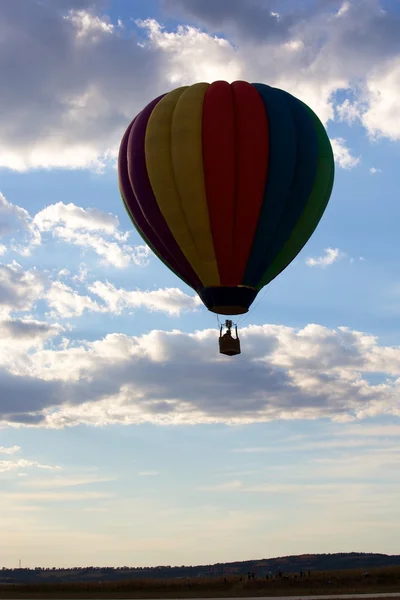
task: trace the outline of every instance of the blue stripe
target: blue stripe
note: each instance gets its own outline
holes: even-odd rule
[[[260,94],[267,113],[269,128],[269,161],[267,181],[257,229],[243,280],[243,284],[256,287],[266,270],[265,263],[265,257],[272,237],[275,233],[283,216],[286,206],[290,199],[292,184],[296,166],[297,154],[297,139],[295,121],[292,112],[292,103],[286,93],[281,90],[262,84],[252,84]]]
[[[270,238],[264,256],[260,258],[261,278],[270,266],[290,236],[306,206],[314,185],[318,167],[318,138],[311,115],[301,101],[286,92],[282,91],[286,96],[291,107],[296,129],[297,145],[297,161],[290,196],[279,224],[274,233]]]

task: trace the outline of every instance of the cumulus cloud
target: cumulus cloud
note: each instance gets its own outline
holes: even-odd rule
[[[295,15],[280,15],[276,11],[278,3],[274,1],[249,0],[246,4],[239,0],[221,0],[217,2],[210,0],[163,0],[163,5],[169,12],[174,14],[178,11],[183,16],[194,18],[201,24],[205,24],[214,30],[223,31],[229,30],[250,40],[264,41],[268,38],[276,42],[280,42],[286,39],[296,20]]]
[[[182,25],[178,26],[176,31],[172,33],[167,31],[163,26],[154,19],[141,20],[136,23],[147,32],[150,47],[156,48],[168,56],[168,88],[187,84],[187,82],[194,83],[198,81],[211,81],[221,78],[222,74],[225,80],[230,81],[240,78],[244,70],[244,65],[242,59],[236,55],[233,45],[224,38],[210,35],[196,28]]]
[[[171,12],[179,10],[210,32],[228,32],[229,38],[234,40],[238,56],[246,57],[247,73],[253,78],[275,85],[281,85],[307,102],[314,108],[325,123],[336,116],[349,122],[360,121],[371,135],[383,135],[393,139],[400,139],[397,97],[400,91],[399,67],[400,61],[400,18],[389,10],[383,10],[380,0],[362,0],[344,1],[335,13],[329,3],[292,4],[290,9],[274,1],[251,0],[246,7],[241,1],[215,3],[211,1],[193,0],[164,0],[164,4]],[[335,93],[344,90],[352,96],[352,100],[347,99],[341,104],[336,104]],[[272,62],[265,57],[275,57]]]
[[[369,170],[370,174],[374,175],[375,174],[380,173],[383,171],[379,168],[371,167]]]
[[[87,249],[93,250],[101,259],[102,263],[111,265],[118,268],[126,268],[132,263],[140,266],[144,266],[148,264],[148,258],[150,254],[150,250],[147,245],[139,245],[135,247],[113,241],[107,240],[102,236],[88,233],[84,231],[72,231],[66,227],[54,229],[53,235],[63,241]]]
[[[102,231],[109,234],[115,234],[119,223],[117,217],[94,208],[85,209],[77,206],[72,203],[66,204],[59,202],[48,206],[36,214],[33,220],[34,225],[36,225],[40,231],[51,231],[57,226],[64,228],[68,227],[72,231],[83,229],[90,231]]]
[[[0,103],[3,118],[0,128],[0,165],[21,171],[40,167],[93,168],[100,169],[115,159],[122,134],[128,123],[149,100],[177,85],[221,78],[257,80],[284,87],[311,105],[325,123],[334,118],[358,119],[372,136],[383,135],[392,139],[400,139],[397,97],[400,92],[400,20],[396,15],[382,9],[378,0],[357,0],[343,3],[335,13],[328,3],[312,4],[312,11],[304,4],[281,10],[279,3],[251,0],[245,5],[239,0],[213,2],[194,0],[164,0],[164,6],[175,15],[190,19],[191,25],[182,23],[173,31],[153,19],[121,24],[108,18],[101,3],[78,1],[27,3],[21,0],[1,4],[0,16],[3,27],[3,43],[6,50],[0,62],[0,73],[7,84]],[[336,91],[351,91],[354,99],[335,113]],[[28,47],[31,60],[27,61],[24,49]],[[24,36],[24,46],[20,45],[20,31]]]
[[[19,314],[34,310],[39,301],[47,303],[49,317],[66,319],[72,317],[80,317],[86,312],[121,314],[136,309],[145,309],[151,311],[162,312],[170,316],[178,316],[185,312],[196,311],[203,305],[196,294],[189,295],[176,288],[168,288],[152,290],[128,290],[124,288],[118,288],[108,281],[95,280],[91,285],[86,284],[81,272],[76,278],[85,288],[88,293],[82,293],[60,280],[52,281],[49,276],[34,269],[25,269],[18,263],[14,262],[8,265],[0,263],[0,337],[14,345],[18,344],[27,347],[62,332],[64,328],[58,324],[43,322],[28,315],[21,317]]]
[[[384,137],[394,140],[400,140],[400,109],[398,99],[400,91],[400,48],[397,56],[374,69],[367,81],[365,94],[368,99],[367,106],[361,117],[363,124],[372,137]],[[400,27],[399,25],[397,35],[399,35]]]
[[[85,311],[98,312],[104,311],[104,307],[98,304],[97,302],[87,295],[82,295],[64,283],[59,281],[54,281],[51,285],[46,295],[47,302],[51,310],[51,314],[57,316],[64,318],[81,316]]]
[[[8,81],[7,89],[2,97],[3,124],[1,129],[0,164],[21,171],[29,168],[53,166],[79,168],[89,166],[99,168],[115,155],[118,141],[137,104],[137,90],[153,95],[154,83],[162,74],[163,62],[114,28],[108,18],[95,14],[96,6],[91,3],[81,3],[77,6],[70,2],[56,3],[44,2],[27,4],[22,0],[16,0],[12,3],[2,3],[1,14],[4,35],[2,41],[13,61],[3,56],[0,66],[0,72]],[[20,44],[20,31],[24,31],[24,48],[29,48],[29,62]],[[135,77],[126,76],[134,69]]]
[[[150,291],[118,289],[109,282],[95,281],[88,289],[102,299],[105,304],[105,309],[116,314],[120,314],[123,310],[131,308],[146,308],[151,311],[163,312],[171,316],[179,316],[182,311],[193,311],[199,308],[202,304],[200,298],[196,295],[187,295],[178,288],[167,288]]]
[[[122,288],[116,288],[112,283],[97,280],[87,287],[88,291],[98,298],[94,299],[88,295],[84,295],[62,282],[58,281],[52,282],[50,287],[45,297],[53,316],[65,318],[81,316],[85,311],[106,313],[110,313],[119,315],[128,310],[144,308],[150,311],[162,312],[170,316],[179,316],[182,312],[197,310],[202,304],[198,296],[185,294],[178,288],[169,288],[154,290],[129,290]]]
[[[21,448],[19,446],[15,445],[14,446],[8,447],[0,446],[0,454],[12,455],[20,451]]]
[[[22,227],[26,227],[30,220],[30,215],[26,210],[18,206],[12,205],[0,191],[0,236],[4,237],[6,235]]]
[[[19,459],[17,460],[0,460],[0,473],[8,472],[23,469],[29,468],[33,468],[49,470],[56,470],[61,468],[56,465],[50,465],[42,464],[38,462],[24,459]]]
[[[47,206],[32,217],[25,209],[11,203],[0,193],[0,236],[9,238],[9,249],[23,256],[31,255],[33,249],[41,245],[46,234],[61,242],[78,246],[85,250],[89,249],[95,252],[103,264],[121,268],[125,268],[132,264],[143,267],[149,263],[150,250],[147,245],[143,244],[132,246],[128,244],[129,232],[120,232],[118,218],[114,215],[92,208],[85,209],[72,203],[66,204],[60,202]],[[23,240],[17,241],[16,237],[22,230],[24,233]],[[3,243],[0,247],[0,254],[6,253],[7,248]],[[84,278],[86,272],[84,268],[80,270],[80,279]]]
[[[308,419],[327,418],[344,422],[376,415],[400,415],[398,399],[400,358],[399,348],[380,345],[375,337],[345,328],[333,330],[317,325],[309,325],[302,329],[270,325],[248,327],[242,331],[243,354],[233,361],[217,353],[217,334],[212,329],[189,334],[178,331],[154,331],[142,336],[111,334],[101,340],[68,344],[65,340],[57,346],[37,348],[22,360],[18,360],[18,349],[1,357],[4,368],[0,378],[3,393],[0,400],[0,415],[9,424],[52,427],[62,427],[86,423],[94,425],[144,423],[172,424],[205,423],[248,423],[282,419]],[[369,379],[370,374],[378,374],[382,381],[372,383]],[[7,374],[11,359],[13,367],[13,375]]]
[[[35,345],[39,340],[39,343],[48,338],[56,335],[64,329],[59,324],[51,324],[26,317],[21,319],[11,318],[0,321],[0,336],[3,341],[13,345],[23,346],[29,348]]]
[[[345,169],[349,169],[353,168],[358,165],[360,161],[360,157],[354,157],[349,149],[346,145],[345,139],[341,138],[335,138],[330,140],[331,142],[332,148],[334,155],[335,160],[339,166]]]
[[[325,253],[321,256],[316,258],[310,257],[306,259],[306,264],[311,267],[325,267],[331,265],[347,255],[343,252],[336,248],[332,248],[328,247],[330,248],[325,249]]]
[[[139,265],[147,264],[150,250],[145,244],[134,247],[130,246],[126,243],[128,233],[123,234],[118,231],[119,223],[117,217],[109,213],[105,213],[93,208],[85,209],[77,206],[72,203],[66,204],[60,202],[49,206],[36,214],[33,220],[33,226],[37,227],[41,232],[50,231],[54,237],[62,241],[94,250],[104,263],[120,268],[126,267],[133,263]],[[105,235],[111,238],[106,240]]]
[[[345,0],[342,5],[338,11],[336,16],[340,18],[342,16],[346,13],[351,9],[351,5],[349,1],[347,0]]]
[[[22,255],[28,256],[34,247],[40,245],[41,241],[40,232],[32,224],[31,216],[27,210],[8,201],[0,191],[0,239],[11,238],[10,246],[13,250]],[[7,246],[4,244],[0,244],[0,255],[7,253]],[[15,241],[15,235],[20,236],[24,242],[19,244]]]
[[[4,264],[0,263],[0,314],[8,314],[12,311],[27,311],[31,309],[39,298],[42,296],[44,288],[44,280],[42,275],[35,269],[24,270],[22,266],[15,261],[9,264]]]
[[[339,104],[335,107],[338,119],[340,121],[346,122],[351,125],[361,119],[363,107],[358,101],[351,101],[347,99],[343,101],[343,103]]]

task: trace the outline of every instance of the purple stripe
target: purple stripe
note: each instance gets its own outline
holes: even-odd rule
[[[152,228],[144,216],[132,189],[129,178],[127,164],[127,156],[128,138],[132,128],[137,118],[136,116],[128,127],[122,139],[120,146],[118,160],[118,179],[120,191],[125,203],[126,208],[132,220],[142,234],[148,244],[153,247],[156,254],[157,254],[176,271],[180,274],[179,266],[158,237],[154,232]],[[187,281],[188,285],[192,285],[191,281]]]
[[[145,138],[148,121],[155,106],[166,95],[164,94],[148,104],[138,116],[131,128],[128,139],[127,153],[128,173],[131,186],[143,215],[153,230],[152,241],[157,236],[169,254],[168,261],[178,273],[196,289],[203,287],[198,277],[185,257],[170,230],[161,212],[151,186],[146,166],[145,149]],[[165,250],[159,253],[166,259]]]

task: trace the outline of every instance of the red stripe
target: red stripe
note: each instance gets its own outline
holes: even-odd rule
[[[235,285],[236,281],[233,276],[235,216],[235,131],[233,89],[227,82],[217,81],[210,85],[205,95],[203,107],[203,132],[202,136],[203,152],[203,166],[211,230],[220,277],[221,285]]]
[[[269,149],[269,133],[268,122],[264,104],[257,90],[251,84],[238,80],[231,85],[234,99],[236,140],[235,148],[236,152],[236,203],[234,237],[234,279],[237,284],[242,282],[257,226],[263,199],[267,176]]]

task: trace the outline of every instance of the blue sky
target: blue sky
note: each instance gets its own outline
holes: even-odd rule
[[[400,159],[400,15],[395,2],[368,0],[321,3],[277,3],[258,0],[165,0],[90,2],[83,0],[49,0],[28,3],[17,0],[0,6],[1,37],[0,72],[5,84],[0,102],[0,476],[0,566],[33,566],[194,564],[312,552],[361,551],[398,553],[400,473],[399,433],[400,299],[398,224],[400,216],[398,166]],[[233,360],[218,355],[216,317],[204,309],[194,294],[150,253],[131,226],[119,196],[115,164],[119,142],[127,124],[150,99],[179,85],[217,79],[259,81],[285,88],[311,105],[326,125],[335,153],[336,179],[331,201],[319,227],[296,260],[272,284],[240,326],[243,354]]]

